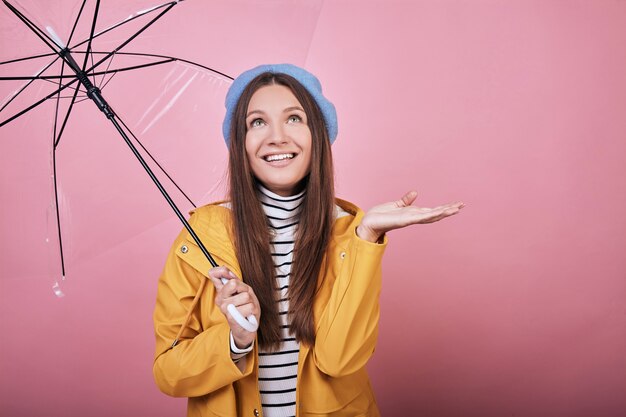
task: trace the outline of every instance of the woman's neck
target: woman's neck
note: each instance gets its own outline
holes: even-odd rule
[[[292,196],[281,196],[269,190],[260,184],[257,184],[257,195],[265,213],[273,227],[279,227],[289,223],[298,218],[301,210],[301,205],[305,197],[305,190]]]

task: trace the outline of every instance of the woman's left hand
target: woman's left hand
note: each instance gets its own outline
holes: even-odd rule
[[[375,206],[366,213],[361,223],[357,228],[357,232],[358,236],[365,240],[372,242],[377,242],[383,234],[389,231],[415,224],[422,224],[435,222],[458,213],[464,207],[464,203],[460,202],[451,203],[432,208],[423,208],[410,205],[415,201],[418,192],[410,191],[399,200]]]

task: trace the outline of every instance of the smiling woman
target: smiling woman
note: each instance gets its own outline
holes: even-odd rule
[[[331,145],[338,134],[335,108],[323,95],[320,83],[311,73],[289,64],[259,66],[244,73],[235,80],[227,96],[223,133],[229,148],[229,200],[202,207],[193,212],[190,222],[222,266],[212,269],[184,230],[175,242],[160,280],[154,317],[157,342],[154,375],[159,388],[169,395],[189,397],[188,416],[303,416],[379,416],[378,410],[365,367],[374,350],[378,334],[381,261],[387,241],[385,232],[413,224],[434,222],[459,212],[463,203],[452,203],[430,209],[411,206],[417,195],[411,191],[397,201],[379,205],[364,214],[357,206],[334,197]],[[228,306],[233,305],[246,317],[253,316],[260,322],[257,332],[244,329],[231,314]],[[215,284],[205,289],[203,284],[208,277]]]
[[[288,87],[277,84],[273,84],[258,89],[251,97],[246,118],[248,129],[245,142],[246,156],[255,177],[271,191],[282,196],[289,196],[295,194],[299,187],[304,186],[302,181],[309,172],[311,157],[311,132],[308,126],[306,113],[297,99]]]

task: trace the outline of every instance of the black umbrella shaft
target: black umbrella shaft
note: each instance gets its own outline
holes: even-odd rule
[[[115,115],[111,108],[103,97],[99,88],[93,85],[93,84],[89,79],[85,71],[79,67],[71,54],[70,50],[66,47],[59,52],[59,54],[72,70],[75,72],[78,79],[85,88],[87,92],[87,96],[92,99],[101,111],[105,114],[108,119],[113,119]]]
[[[93,85],[85,72],[81,69],[73,58],[68,48],[65,48],[58,53],[76,74],[79,80],[87,91],[88,97],[92,99],[98,107],[106,116],[111,121],[144,169],[148,174],[175,213],[213,267],[217,267],[218,265],[195,232],[192,228],[153,172],[117,120],[114,112],[104,98],[99,88]]]
[[[218,266],[218,265],[195,232],[180,211],[176,205],[146,162],[120,125],[114,115],[109,118],[132,151],[150,177],[184,226],[190,234],[205,256],[214,268]]]

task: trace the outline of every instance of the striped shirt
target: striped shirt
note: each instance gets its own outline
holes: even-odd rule
[[[260,349],[259,354],[259,386],[264,417],[280,417],[295,416],[296,404],[296,391],[299,344],[289,330],[290,323],[288,318],[289,306],[288,292],[295,239],[295,234],[299,220],[299,214],[304,197],[304,192],[288,197],[282,197],[259,185],[258,196],[268,220],[271,236],[271,243],[270,248],[275,268],[276,299],[278,304],[278,312],[281,329],[282,341],[277,351],[269,352]]]
[[[258,381],[264,417],[290,417],[296,415],[296,394],[299,344],[289,330],[290,323],[288,318],[289,306],[288,290],[290,282],[291,269],[295,240],[295,234],[299,220],[299,215],[304,198],[304,191],[296,195],[288,197],[276,195],[259,184],[257,194],[267,218],[271,236],[270,248],[275,270],[276,299],[278,304],[278,310],[282,339],[278,350],[271,352],[260,349],[259,354],[259,370]],[[244,349],[237,349],[231,334],[231,356],[236,362],[252,350],[252,346]],[[336,218],[343,217],[349,214],[336,205]]]

